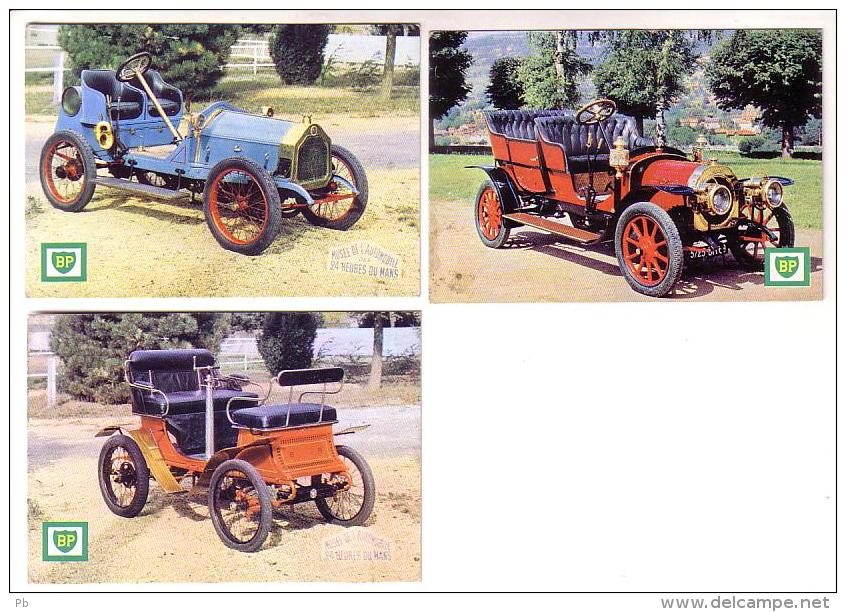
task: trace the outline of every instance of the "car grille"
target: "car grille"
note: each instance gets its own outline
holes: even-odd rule
[[[328,155],[329,153],[327,143],[319,136],[309,136],[302,144],[298,152],[297,165],[297,180],[302,182],[322,179],[326,177],[328,165]]]

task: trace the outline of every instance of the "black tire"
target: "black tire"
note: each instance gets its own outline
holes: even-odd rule
[[[228,158],[221,161],[213,167],[206,181],[203,194],[204,212],[209,229],[220,245],[229,250],[246,255],[257,255],[262,253],[275,239],[279,232],[281,221],[281,204],[278,189],[271,176],[265,169],[250,160],[243,158]],[[248,181],[253,181],[258,185],[262,198],[260,216],[252,234],[242,240],[237,238],[228,230],[221,216],[222,211],[227,211],[243,218],[247,216],[227,208],[225,202],[218,202],[218,196],[222,200],[226,198],[220,191],[218,181],[231,172],[243,173],[249,176]]]
[[[97,170],[95,157],[91,146],[80,134],[71,130],[62,130],[50,136],[41,151],[39,166],[40,180],[44,194],[53,207],[68,212],[81,212],[91,199],[95,191]],[[63,166],[54,166],[55,151],[63,142],[76,148],[73,160],[67,160]],[[56,182],[57,179],[68,186],[82,184],[78,192],[75,186],[73,197],[63,197]],[[72,164],[74,174],[68,174],[67,169]],[[66,176],[61,177],[56,173],[60,171]],[[79,175],[78,179],[68,178]]]
[[[508,240],[510,235],[510,229],[503,216],[505,212],[497,190],[492,181],[488,179],[481,184],[476,196],[474,209],[475,225],[480,239],[484,245],[493,248],[502,248]],[[498,214],[494,209],[499,210]]]
[[[760,257],[756,256],[755,249],[746,242],[741,242],[737,236],[733,235],[728,237],[728,245],[736,261],[742,265],[757,270],[762,270],[764,266],[764,247],[793,247],[795,243],[795,226],[787,206],[783,205],[772,210],[773,216],[778,228],[779,239],[776,243],[765,244],[760,250]],[[760,223],[766,221],[769,210],[754,209],[751,215],[754,220]],[[744,212],[743,216],[749,219],[749,214]],[[770,227],[770,223],[766,222],[767,227]]]
[[[227,547],[243,552],[254,552],[260,549],[268,535],[272,524],[272,507],[270,490],[254,466],[243,460],[232,459],[223,462],[214,471],[209,485],[208,502],[210,513],[214,527],[219,537]],[[255,532],[246,540],[237,537],[229,528],[223,515],[224,509],[238,511],[232,506],[237,504],[233,496],[237,487],[252,489],[259,504],[258,521]],[[231,472],[239,472],[244,478],[231,481],[230,486],[224,480]],[[230,508],[224,508],[225,504]]]
[[[344,215],[336,219],[322,216],[312,207],[305,207],[301,209],[302,214],[312,225],[341,231],[349,229],[361,218],[365,211],[369,196],[369,187],[365,169],[356,157],[348,150],[340,146],[332,144],[331,153],[333,160],[333,172],[337,167],[336,159],[341,161],[346,167],[352,181],[359,193],[353,200],[352,205]]]
[[[127,518],[135,517],[141,512],[147,500],[149,490],[150,476],[149,469],[138,445],[132,438],[121,434],[112,436],[106,441],[100,453],[99,460],[98,478],[102,495],[106,504],[114,514]],[[125,462],[115,455],[119,448],[127,455]],[[120,495],[115,490],[116,483],[123,488]],[[123,497],[123,492],[132,493],[130,497]]]
[[[662,297],[671,291],[682,274],[684,263],[683,245],[678,228],[668,213],[658,206],[650,202],[639,202],[625,209],[617,223],[615,234],[615,249],[619,267],[626,280],[635,291],[653,297]],[[648,247],[649,251],[643,251],[641,246],[633,245],[634,241],[641,238],[637,227],[641,221],[649,226],[656,228],[654,241],[650,235],[645,238],[661,246]],[[640,265],[639,271],[635,266],[635,257]],[[643,233],[652,233],[651,227]],[[660,269],[659,262],[663,262],[664,268]],[[659,230],[663,235],[663,239],[657,234]],[[653,266],[656,277],[653,282]],[[645,268],[647,277],[642,274]]]
[[[359,472],[362,482],[362,502],[357,512],[349,517],[339,515],[333,507],[334,501],[338,496],[329,501],[325,498],[318,498],[315,503],[319,511],[328,522],[346,527],[357,526],[364,524],[372,512],[375,501],[375,483],[372,472],[366,461],[355,449],[343,445],[339,445],[335,448],[340,456],[349,460]],[[344,491],[338,495],[345,495]]]

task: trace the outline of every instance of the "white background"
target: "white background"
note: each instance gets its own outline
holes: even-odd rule
[[[339,14],[319,13],[113,13],[97,17],[74,14],[41,16],[41,20],[178,20],[423,22],[424,37],[429,29],[652,27],[825,27],[825,301],[806,303],[731,303],[428,305],[426,299],[178,299],[28,300],[23,295],[23,156],[22,40],[24,23],[38,19],[34,14],[14,14],[11,35],[11,203],[11,242],[10,392],[11,589],[47,590],[50,586],[26,584],[25,322],[28,310],[422,309],[424,370],[423,468],[423,581],[419,584],[340,585],[344,590],[769,591],[832,591],[835,587],[835,254],[834,19],[832,14],[684,12],[486,12],[359,11]],[[267,596],[246,605],[323,606],[377,609],[417,608],[447,605],[511,606],[525,601],[527,605],[582,610],[659,610],[659,595],[592,595],[449,597],[430,595],[413,601],[395,596]],[[151,601],[127,596],[69,597],[31,594],[29,608],[64,607],[147,609]],[[182,594],[166,601],[176,605],[227,607],[245,604],[244,596],[204,597]],[[337,590],[339,585],[202,585],[213,590]],[[144,585],[102,585],[106,589],[192,591],[200,585]],[[428,251],[425,197],[422,221],[423,253]],[[61,585],[62,591],[91,588]]]

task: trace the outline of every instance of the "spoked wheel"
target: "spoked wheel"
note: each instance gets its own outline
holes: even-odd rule
[[[492,182],[488,180],[482,184],[477,194],[475,217],[476,228],[480,238],[485,245],[492,248],[501,248],[509,238],[510,229],[505,226],[503,217],[504,211],[496,189]]]
[[[104,500],[111,511],[120,516],[128,518],[137,516],[146,502],[149,489],[149,470],[142,453],[135,441],[128,436],[117,435],[109,438],[101,450],[99,461],[99,483]]]
[[[730,250],[737,261],[742,264],[757,269],[763,269],[766,248],[793,247],[795,240],[795,230],[793,220],[785,204],[774,209],[760,208],[751,203],[747,203],[740,209],[740,216],[750,220],[769,229],[776,238],[775,242],[766,232],[760,232],[756,235],[751,231],[743,235],[730,236],[728,242]]]
[[[349,477],[346,488],[337,492],[334,496],[315,500],[317,508],[328,522],[348,527],[361,525],[370,517],[375,501],[375,482],[369,466],[363,457],[356,450],[343,445],[335,447],[347,470]]]
[[[87,141],[81,136],[73,131],[66,130],[57,132],[48,139],[42,150],[40,162],[40,180],[45,195],[53,207],[69,212],[79,212],[88,204],[95,190],[96,164],[93,151]]]
[[[313,205],[302,209],[302,214],[312,225],[340,230],[347,230],[358,221],[365,211],[369,195],[369,189],[366,173],[362,165],[351,152],[340,146],[331,145],[331,157],[333,177],[330,181],[330,191]],[[350,184],[359,192],[355,197],[348,197],[354,192],[349,188]]]
[[[616,253],[620,269],[632,288],[641,293],[654,297],[661,297],[670,292],[680,276],[683,268],[683,246],[676,225],[667,213],[657,205],[647,202],[642,202],[633,205],[625,210],[618,221],[615,236]]]
[[[225,461],[216,468],[211,478],[208,502],[213,524],[218,535],[226,546],[244,552],[255,552],[262,546],[269,532],[272,522],[272,508],[270,492],[267,485],[253,466],[245,461],[234,459]]]
[[[204,193],[204,211],[208,226],[219,243],[225,248],[242,254],[255,255],[262,253],[273,241],[278,234],[281,220],[281,207],[278,189],[267,171],[250,160],[239,158],[229,158],[218,163],[211,171],[206,183]]]

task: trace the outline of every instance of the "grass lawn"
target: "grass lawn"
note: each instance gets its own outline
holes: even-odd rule
[[[388,100],[381,98],[378,87],[373,87],[361,90],[346,86],[283,86],[276,74],[238,74],[225,76],[209,100],[193,99],[192,110],[198,112],[213,101],[226,100],[247,110],[259,112],[262,106],[272,106],[280,116],[312,114],[315,121],[328,115],[343,115],[359,117],[394,116],[418,116],[420,110],[419,87],[415,85],[396,86]],[[25,111],[27,115],[54,115],[58,108],[52,101],[52,85],[34,82],[25,86]],[[189,96],[191,92],[184,90],[183,95]]]
[[[770,175],[785,176],[795,180],[795,184],[785,189],[785,197],[796,226],[801,228],[822,229],[822,162],[814,160],[752,159],[742,156],[738,153],[729,153],[720,151],[716,156],[720,162],[732,168],[739,178]],[[491,164],[493,159],[488,156],[470,155],[441,155],[429,155],[430,190],[429,194],[432,201],[442,200],[471,202],[475,197],[477,189],[486,176],[479,169],[466,169],[465,166]]]

